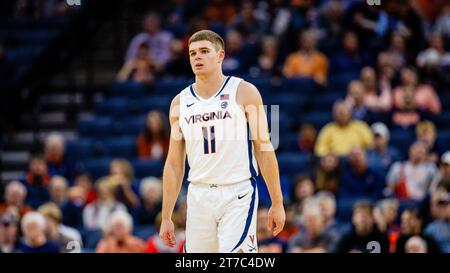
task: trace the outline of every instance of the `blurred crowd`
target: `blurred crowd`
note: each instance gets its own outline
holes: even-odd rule
[[[450,143],[438,143],[439,129],[435,122],[448,102],[441,100],[442,94],[450,90],[450,5],[448,1],[404,0],[381,1],[382,6],[368,5],[366,1],[346,0],[190,1],[177,0],[168,2],[157,12],[151,12],[143,19],[141,32],[132,39],[125,54],[125,61],[116,78],[116,82],[138,84],[151,87],[160,75],[192,75],[186,53],[188,37],[197,30],[209,28],[224,36],[226,57],[222,67],[226,75],[248,75],[255,77],[311,78],[324,91],[335,78],[350,76],[345,98],[335,101],[331,110],[333,120],[317,131],[313,125],[305,123],[299,126],[297,152],[310,155],[313,163],[310,169],[297,175],[285,200],[287,219],[285,230],[275,238],[266,228],[267,209],[263,204],[258,211],[257,238],[260,252],[370,252],[373,248],[385,253],[450,253]],[[183,246],[186,204],[183,198],[178,202],[174,216],[177,228],[178,244],[173,250],[163,246],[157,235],[161,218],[161,178],[149,177],[138,180],[129,161],[118,158],[111,162],[108,175],[93,182],[90,173],[80,173],[65,151],[65,139],[56,131],[47,137],[43,154],[34,154],[22,180],[9,182],[5,189],[4,203],[0,204],[0,252],[62,252],[83,251],[85,233],[94,230],[101,231],[101,239],[92,251],[105,252],[182,252]],[[166,112],[150,111],[141,133],[136,138],[136,154],[142,159],[164,159],[168,149],[169,135]],[[414,135],[414,142],[403,149],[390,144],[392,131]],[[136,233],[136,227],[152,227],[155,232],[144,236]]]

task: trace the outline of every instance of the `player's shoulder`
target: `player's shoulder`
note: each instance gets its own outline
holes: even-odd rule
[[[238,102],[243,102],[243,104],[246,104],[246,102],[253,102],[256,100],[260,100],[261,96],[261,95],[256,86],[249,82],[244,80],[241,80],[238,86],[237,91],[237,98]]]

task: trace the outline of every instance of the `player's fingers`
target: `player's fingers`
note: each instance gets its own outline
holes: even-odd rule
[[[273,220],[271,216],[269,216],[268,219],[267,226],[268,230],[272,231],[273,229]]]

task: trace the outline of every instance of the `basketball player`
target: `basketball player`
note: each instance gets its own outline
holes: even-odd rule
[[[267,120],[262,103],[261,95],[255,86],[237,77],[223,76],[222,65],[225,55],[223,39],[217,33],[207,30],[197,32],[190,37],[189,44],[190,63],[195,76],[195,83],[182,90],[173,100],[170,107],[171,138],[168,154],[163,173],[163,201],[160,237],[167,246],[175,246],[175,236],[174,225],[171,218],[184,176],[186,153],[190,169],[188,179],[186,236],[184,252],[218,252],[223,253],[238,252],[253,253],[257,252],[256,228],[256,217],[258,198],[255,178],[258,174],[258,165],[270,193],[271,201],[267,226],[275,236],[284,228],[285,216],[277,160],[269,138]]]

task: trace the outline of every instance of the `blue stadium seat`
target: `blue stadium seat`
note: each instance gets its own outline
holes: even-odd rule
[[[342,99],[345,97],[345,93],[337,92],[328,92],[323,94],[315,96],[314,95],[313,102],[313,110],[316,111],[325,111],[332,112],[332,107],[335,101]]]
[[[172,99],[169,97],[164,97],[157,96],[153,97],[147,98],[142,98],[138,100],[134,100],[129,102],[129,112],[135,114],[147,114],[149,111],[154,110],[159,110],[165,112],[163,113],[167,113],[169,112],[170,104]]]
[[[148,176],[152,176],[161,177],[162,175],[163,168],[164,164],[164,162],[160,160],[142,160],[136,159],[131,161],[134,169],[136,178],[141,179]]]
[[[278,153],[277,156],[278,161],[281,175],[287,175],[285,176],[295,175],[306,170],[309,167],[310,163],[309,155],[302,153],[286,152],[284,153]]]
[[[112,98],[96,103],[96,112],[101,115],[109,115],[115,117],[119,117],[126,116],[128,113],[127,104],[128,104],[126,99],[122,98]]]
[[[440,128],[450,129],[450,111],[445,111],[447,112],[444,112],[435,117],[435,122],[437,127]],[[449,98],[450,100],[450,97]]]
[[[271,202],[270,201],[270,195],[268,191],[267,187],[261,175],[256,178],[260,205],[263,206],[270,206]],[[283,198],[287,201],[291,200],[290,199],[292,188],[292,184],[289,176],[281,175],[280,176],[280,183],[283,196]]]
[[[146,120],[146,115],[140,115],[138,116],[133,116],[123,121],[124,126],[126,130],[122,133],[125,135],[132,135],[136,136],[143,130]]]
[[[98,116],[92,119],[80,122],[78,127],[78,131],[80,135],[85,137],[102,138],[109,136],[112,126],[113,122],[111,118],[109,117],[100,117]]]
[[[347,88],[348,85],[351,80],[358,79],[359,77],[359,73],[344,73],[340,74],[334,75],[329,75],[328,85],[327,86],[327,90],[334,91],[338,91],[344,93],[346,92]]]
[[[135,226],[133,230],[133,235],[134,235],[141,239],[145,241],[151,236],[155,234],[155,228],[152,226],[141,226],[137,225],[139,226]]]
[[[279,110],[292,115],[295,115],[302,111],[308,101],[308,97],[304,94],[288,93],[284,93],[272,94],[268,94],[263,97],[263,101],[265,105],[279,105]]]
[[[317,91],[317,85],[312,78],[302,77],[299,77],[295,78],[286,78],[282,80],[279,86],[277,86],[276,90],[279,91],[288,91],[292,92],[292,91],[299,94],[310,95]]]
[[[297,132],[293,132],[295,133],[286,133],[281,135],[281,139],[280,148],[284,151],[288,151],[292,152],[297,151],[299,152],[300,151],[298,146],[299,136]]]
[[[104,143],[104,148],[106,157],[107,156],[113,157],[117,157],[129,159],[135,157],[136,155],[136,138],[134,137],[125,136],[123,137],[118,137],[107,139]]]
[[[331,111],[327,111],[325,112],[312,112],[304,115],[299,118],[302,124],[306,123],[310,123],[314,126],[316,130],[319,130],[328,123],[332,121]]]
[[[88,159],[84,161],[80,162],[80,168],[84,171],[88,171],[86,172],[90,173],[94,180],[109,174],[109,166],[111,159],[112,158],[106,157],[102,158],[96,158]]]
[[[149,87],[139,83],[130,82],[126,82],[120,83],[116,82],[112,84],[111,89],[113,97],[122,98],[127,98],[138,99],[143,97],[150,92]]]
[[[403,157],[408,155],[408,151],[411,144],[414,142],[415,138],[411,131],[407,130],[395,129],[390,132],[390,145],[398,149],[399,151]]]
[[[102,237],[102,231],[100,230],[83,230],[81,234],[82,235],[83,245],[84,248],[90,250],[95,250],[98,244]]]
[[[86,159],[91,156],[92,156],[92,151],[93,141],[89,139],[81,138],[79,139],[67,142],[65,147],[67,155],[73,160],[82,160]]]
[[[193,80],[185,77],[178,77],[174,78],[168,78],[160,79],[155,82],[155,88],[154,86],[155,94],[162,95],[174,96],[180,92],[185,88],[192,83],[193,83]]]

